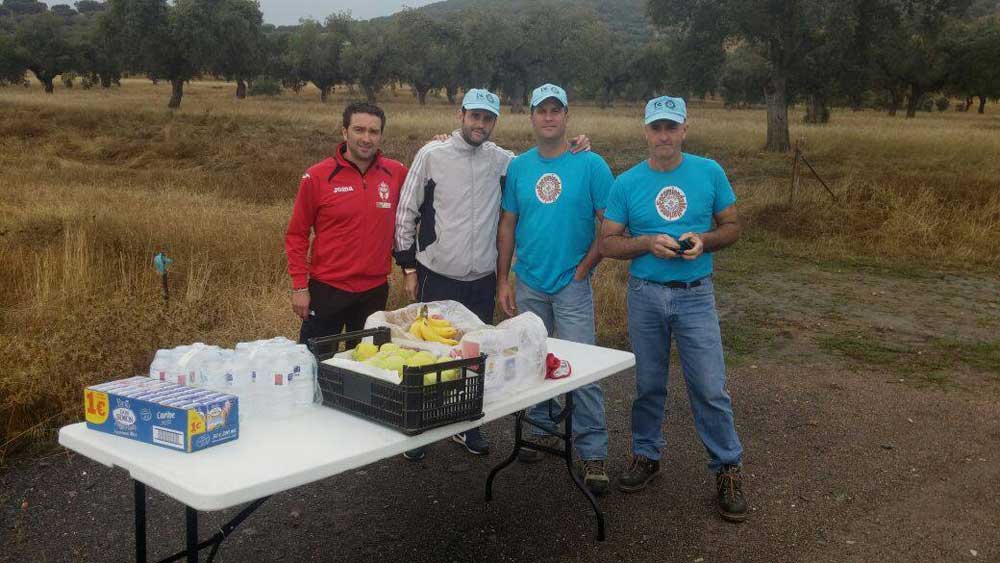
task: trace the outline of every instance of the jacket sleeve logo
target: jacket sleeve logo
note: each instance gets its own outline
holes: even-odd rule
[[[546,173],[536,182],[535,191],[537,199],[544,204],[550,204],[556,201],[560,196],[562,189],[562,182],[559,176],[553,173]]]
[[[671,222],[675,221],[683,217],[688,207],[688,204],[685,193],[677,186],[668,186],[661,189],[655,200],[655,206],[658,214],[665,220]]]

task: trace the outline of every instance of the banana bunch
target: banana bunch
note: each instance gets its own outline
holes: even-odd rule
[[[419,340],[442,343],[453,347],[459,343],[453,339],[457,334],[457,331],[448,320],[444,319],[432,318],[427,315],[427,308],[425,306],[420,309],[417,319],[413,322],[409,328],[409,333]]]

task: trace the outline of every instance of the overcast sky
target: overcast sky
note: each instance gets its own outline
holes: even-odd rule
[[[355,19],[369,19],[373,17],[389,15],[400,10],[403,6],[414,7],[422,6],[439,0],[408,0],[404,1],[394,0],[259,0],[265,22],[280,25],[297,23],[299,18],[309,16],[322,22],[326,16],[339,11],[349,10]]]
[[[321,22],[330,14],[341,11],[349,10],[355,19],[369,19],[375,17],[389,15],[398,11],[404,6],[411,7],[418,7],[441,0],[407,0],[403,1],[395,0],[259,0],[265,23],[271,23],[277,25],[297,24],[300,17],[311,17]],[[73,5],[75,0],[44,0],[47,5],[64,4]]]

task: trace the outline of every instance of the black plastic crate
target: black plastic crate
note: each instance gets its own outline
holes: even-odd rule
[[[378,346],[391,341],[390,330],[385,327],[345,333],[340,335],[309,339],[308,346],[318,361],[318,383],[322,393],[324,405],[341,410],[390,427],[408,435],[415,435],[429,429],[461,421],[483,418],[484,370],[486,355],[419,367],[403,367],[403,382],[398,385],[347,369],[321,363],[341,351],[343,343],[345,349],[353,348],[363,338],[372,337],[374,344]],[[452,369],[459,369],[459,378],[453,381],[441,381],[441,372]],[[436,384],[424,386],[424,374],[436,373]]]

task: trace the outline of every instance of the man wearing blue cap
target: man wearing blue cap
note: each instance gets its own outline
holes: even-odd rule
[[[485,89],[471,89],[465,94],[458,116],[460,127],[443,140],[435,140],[422,147],[415,157],[402,188],[396,216],[395,257],[404,272],[406,293],[411,301],[455,300],[463,304],[487,324],[493,324],[496,292],[497,237],[501,192],[508,166],[514,154],[489,141],[500,112],[500,98]],[[489,444],[477,428],[452,437],[454,441],[464,446],[469,453],[480,456],[489,452]],[[406,459],[419,460],[425,456],[424,447],[404,453]],[[580,137],[581,148],[589,148],[589,141]]]
[[[631,260],[627,294],[629,333],[636,359],[636,396],[632,408],[632,463],[616,484],[624,492],[638,491],[660,475],[660,456],[665,445],[662,429],[666,399],[671,337],[676,340],[696,428],[710,458],[709,469],[715,471],[719,512],[727,521],[744,521],[748,509],[742,489],[741,458],[743,449],[735,428],[731,400],[725,388],[725,365],[712,279],[712,253],[736,242],[741,230],[733,190],[721,166],[713,160],[681,152],[687,132],[686,106],[683,99],[663,96],[647,102],[645,116],[645,133],[650,157],[619,176],[610,192],[599,244],[603,256]]]
[[[499,228],[498,299],[505,312],[512,316],[516,310],[533,312],[542,319],[550,335],[563,339],[589,344],[595,344],[594,309],[590,274],[600,260],[595,233],[595,224],[602,216],[606,198],[613,181],[611,170],[600,156],[591,152],[573,153],[567,140],[568,102],[565,91],[559,86],[546,84],[534,90],[531,100],[531,121],[538,145],[514,159],[509,166],[502,204],[503,212]],[[604,494],[610,487],[605,465],[608,443],[603,396],[601,385],[594,383],[574,391],[573,425],[576,449],[581,459],[584,482],[594,494]],[[560,410],[557,404],[543,402],[529,409],[527,416],[534,424],[528,431],[544,445],[558,448],[557,425],[550,415]],[[542,454],[534,450],[522,450],[518,457],[523,462],[540,461]],[[514,267],[517,277],[516,293],[507,279],[515,250],[518,258]]]

